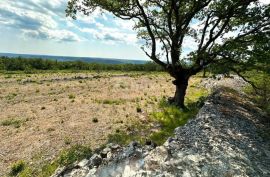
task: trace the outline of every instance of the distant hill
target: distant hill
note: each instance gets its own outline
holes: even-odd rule
[[[131,60],[123,59],[105,58],[86,57],[78,57],[60,56],[41,55],[23,54],[5,53],[0,53],[0,56],[4,56],[12,58],[19,57],[32,59],[30,58],[37,58],[54,60],[61,61],[81,61],[89,63],[95,63],[112,64],[144,64],[148,61],[144,60]]]

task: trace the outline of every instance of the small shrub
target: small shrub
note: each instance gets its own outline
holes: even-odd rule
[[[114,105],[118,105],[126,103],[124,102],[126,101],[121,99],[117,100],[112,100],[107,99],[103,100],[96,100],[97,103],[103,104]]]
[[[162,129],[158,132],[156,132],[150,135],[150,139],[157,143],[158,144],[162,144],[167,138],[173,134],[175,128],[181,126],[185,125],[187,121],[191,118],[195,117],[199,109],[198,108],[194,106],[190,107],[185,111],[180,110],[179,108],[173,105],[171,105],[164,99],[162,99],[159,104],[160,110],[161,111],[151,113],[151,118],[155,121],[156,121],[161,125]]]
[[[45,110],[47,108],[43,106],[42,108],[41,106],[41,110]]]
[[[142,111],[141,107],[137,107],[136,109],[137,113],[141,113]]]
[[[125,85],[121,84],[120,83],[120,88],[125,89],[127,87]]]
[[[47,131],[50,132],[55,131],[55,128],[48,128]]]
[[[64,139],[64,143],[67,145],[71,144],[72,141],[69,137],[65,137]]]
[[[133,140],[131,139],[136,137],[132,136],[132,137],[123,131],[120,131],[119,129],[119,131],[113,134],[110,134],[108,137],[108,142],[113,143],[119,144],[121,145],[125,145],[129,143],[129,142]]]
[[[67,97],[69,97],[69,99],[75,99],[75,95],[71,94]]]
[[[1,122],[1,125],[4,126],[13,126],[15,128],[19,128],[23,122],[22,120],[10,119],[6,120],[5,120]]]
[[[76,145],[74,146],[73,146],[69,149],[65,150],[60,153],[60,156],[57,161],[61,166],[66,166],[71,164],[75,162],[75,161],[79,161],[85,158],[90,158],[92,154],[92,150],[90,148],[80,145]]]
[[[7,95],[6,98],[7,100],[11,100],[15,98],[17,95],[16,93],[11,93]]]
[[[97,123],[98,121],[98,119],[97,118],[93,118],[92,121],[93,123]]]
[[[21,161],[15,162],[15,163],[11,165],[11,169],[10,174],[12,176],[16,176],[25,169],[26,165],[24,161],[20,160]]]

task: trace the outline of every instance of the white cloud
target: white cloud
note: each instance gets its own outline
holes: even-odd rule
[[[59,16],[57,14],[57,9],[61,7],[66,0],[52,0],[48,1],[34,0],[25,0],[24,4],[21,2],[9,1],[9,3],[4,1],[0,1],[0,26],[4,24],[4,27],[14,28],[20,31],[24,38],[29,37],[45,40],[43,39],[49,39],[59,41],[68,41],[72,42],[77,41],[81,41],[81,39],[78,35],[73,32],[68,30],[61,27],[62,25],[59,20]],[[70,20],[66,19],[64,22],[68,27],[75,26]],[[47,11],[49,13],[43,13]]]
[[[107,43],[110,41],[110,44],[114,44],[117,42],[125,43],[128,44],[132,45],[136,45],[136,44],[138,40],[136,34],[137,33],[126,33],[116,28],[105,27],[104,25],[97,25],[97,28],[83,28],[79,30],[82,32],[87,33],[91,35],[96,39],[102,40],[103,41]]]
[[[42,27],[41,29],[37,31],[38,30],[23,30],[23,34],[26,36],[27,36],[39,39],[44,39],[42,40],[49,39],[54,40],[60,42],[64,41],[68,42],[81,41],[81,38],[76,34],[70,31],[64,30],[53,30],[48,28]]]
[[[259,0],[260,3],[265,4],[270,4],[270,0]]]

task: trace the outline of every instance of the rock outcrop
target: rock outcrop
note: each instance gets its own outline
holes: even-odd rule
[[[227,91],[223,89],[219,89],[211,95],[197,115],[195,119],[190,120],[186,125],[175,130],[175,136],[168,139],[164,145],[156,147],[153,143],[149,142],[148,145],[142,146],[133,141],[128,147],[121,147],[110,143],[101,153],[93,155],[90,159],[86,159],[74,165],[73,169],[62,168],[57,171],[54,177],[99,177],[113,177],[117,176],[121,177],[135,177],[152,176],[169,177],[173,176],[186,177],[229,177],[233,176],[270,177],[270,141],[259,136],[265,127],[262,123],[263,115],[260,110],[248,100],[245,96],[233,91]]]

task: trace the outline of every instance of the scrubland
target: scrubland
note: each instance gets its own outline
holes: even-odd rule
[[[8,173],[12,165],[21,160],[27,164],[32,169],[40,169],[36,174],[41,174],[42,167],[51,162],[56,158],[66,149],[79,145],[95,149],[109,142],[114,142],[120,144],[124,144],[134,140],[144,142],[149,139],[153,140],[159,144],[168,136],[172,133],[173,129],[178,125],[184,124],[187,120],[196,114],[198,105],[198,100],[207,95],[207,91],[199,87],[200,77],[194,77],[190,82],[186,102],[190,111],[182,112],[171,106],[166,105],[166,100],[169,96],[173,96],[175,87],[172,84],[170,76],[165,73],[151,72],[153,73],[135,72],[130,72],[126,73],[118,72],[81,72],[47,72],[34,74],[16,73],[0,73],[0,176]],[[174,119],[179,116],[183,118]],[[54,167],[51,167],[53,172]]]

